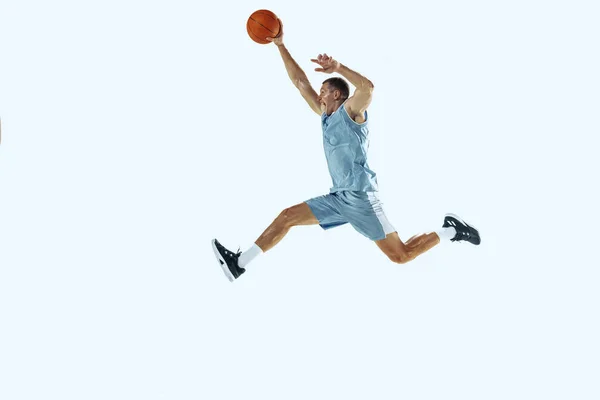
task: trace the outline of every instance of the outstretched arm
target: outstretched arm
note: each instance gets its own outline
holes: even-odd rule
[[[372,99],[372,94],[374,86],[370,80],[330,57],[325,53],[319,56],[315,59],[310,60],[320,65],[320,68],[315,68],[315,71],[328,73],[337,72],[349,81],[356,89],[353,95],[346,101],[345,106],[350,116],[354,119],[358,118],[364,121],[364,113],[370,104]]]
[[[287,72],[289,77],[293,83],[299,90],[302,96],[306,101],[314,112],[320,115],[322,112],[320,103],[318,100],[318,95],[311,85],[306,75],[293,58],[283,43],[283,26],[280,19],[279,21],[281,28],[278,36],[274,38],[268,38],[266,39],[274,43],[277,47],[283,60]]]

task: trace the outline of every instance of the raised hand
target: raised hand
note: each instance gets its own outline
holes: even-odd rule
[[[330,73],[335,72],[340,68],[340,63],[325,53],[323,54],[319,54],[316,59],[311,59],[311,61],[316,63],[320,65],[320,68],[315,68],[315,71],[319,72]]]
[[[282,21],[278,18],[280,28],[279,32],[277,36],[273,38],[267,37],[266,40],[271,42],[278,46],[284,45],[283,44],[283,25]]]

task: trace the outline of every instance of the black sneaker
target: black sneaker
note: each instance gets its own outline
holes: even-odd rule
[[[212,244],[213,249],[221,267],[226,276],[230,282],[232,282],[245,272],[245,269],[238,266],[238,260],[241,253],[238,248],[238,253],[233,253],[220,244],[217,239],[213,239]]]
[[[443,225],[443,227],[454,227],[457,233],[456,234],[452,241],[467,241],[475,245],[479,245],[481,241],[478,230],[474,227],[467,224],[462,219],[457,216],[453,214],[446,214]]]

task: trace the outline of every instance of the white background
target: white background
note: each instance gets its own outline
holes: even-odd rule
[[[3,121],[0,154],[0,399],[598,399],[600,370],[598,268],[598,146],[600,97],[599,8],[593,1],[426,1],[397,3],[304,1],[292,6],[284,2],[106,1],[2,1],[0,9],[0,115]],[[329,76],[314,72],[310,59],[324,51],[371,79],[376,85],[372,104],[370,165],[377,173],[386,213],[404,240],[417,233],[439,229],[445,212],[457,213],[480,229],[482,245],[444,243],[407,265],[393,265],[374,244],[347,225],[327,232],[316,226],[294,228],[277,247],[256,259],[234,285],[225,280],[209,244],[214,236],[232,250],[248,248],[283,208],[328,192],[331,185],[322,148],[320,122],[291,84],[275,46],[254,44],[244,26],[252,10],[270,8],[284,20],[286,45],[316,88]]]

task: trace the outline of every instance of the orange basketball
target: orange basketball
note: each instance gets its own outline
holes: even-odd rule
[[[247,24],[247,32],[252,40],[260,44],[266,44],[270,42],[266,40],[267,37],[274,38],[280,33],[280,25],[276,15],[272,11],[261,9],[252,13],[248,19]]]

